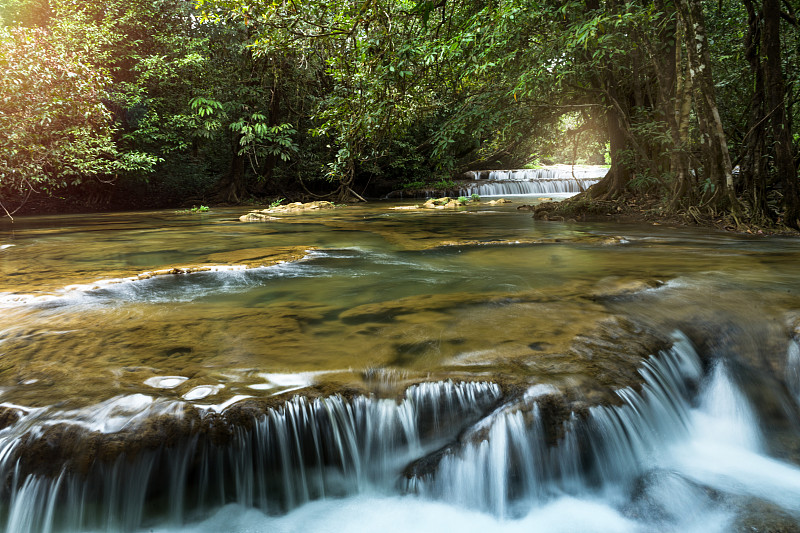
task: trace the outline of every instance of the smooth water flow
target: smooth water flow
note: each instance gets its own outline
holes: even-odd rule
[[[594,166],[579,166],[560,165],[533,169],[484,171],[471,173],[474,177],[475,183],[464,183],[460,190],[460,194],[464,196],[470,196],[474,194],[481,196],[514,196],[547,195],[566,196],[575,194],[587,189],[604,177],[608,170],[604,167]]]
[[[285,216],[269,224],[242,224],[234,210],[192,215],[164,212],[31,218],[0,227],[0,448],[0,521],[7,532],[231,532],[422,531],[661,532],[800,531],[800,309],[798,305],[800,240],[750,237],[662,227],[536,222],[509,206],[474,205],[459,211],[390,210],[391,204]]]

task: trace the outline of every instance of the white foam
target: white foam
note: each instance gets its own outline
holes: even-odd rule
[[[224,388],[224,385],[202,385],[193,388],[182,396],[182,398],[189,401],[197,400],[216,394],[220,389]]]
[[[220,404],[208,405],[197,405],[198,408],[216,412],[221,413],[229,407],[240,401],[246,399],[253,397],[249,395],[236,395],[228,400]]]
[[[258,377],[262,377],[274,386],[284,387],[305,386],[309,386],[313,384],[315,376],[323,372],[301,372],[299,373],[260,373]]]
[[[277,387],[273,384],[267,383],[258,383],[260,384],[256,384],[248,385],[248,388],[250,388],[254,390],[268,390],[276,388]]]
[[[137,426],[153,417],[164,415],[179,417],[183,414],[183,403],[161,400],[155,400],[150,396],[142,394],[134,394],[115,397],[101,403],[83,408],[61,412],[48,410],[47,417],[42,423],[46,425],[71,424],[82,426],[89,430],[104,433],[114,433]]]
[[[171,276],[189,276],[213,273],[242,273],[246,271],[258,271],[264,269],[279,269],[293,263],[276,263],[275,265],[251,267],[245,264],[233,265],[202,265],[188,266],[142,272],[138,275],[125,277],[102,279],[87,283],[70,284],[46,293],[30,293],[0,292],[0,308],[8,308],[41,305],[53,302],[62,302],[66,304],[77,302],[81,303],[86,302],[86,298],[93,293],[104,290],[113,291],[112,296],[119,299],[125,299],[126,294],[138,299],[141,295],[134,287],[138,288],[140,283],[159,280]],[[184,290],[179,299],[192,299],[197,295],[189,290],[188,297]],[[199,294],[204,294],[205,290],[200,290]]]
[[[279,388],[289,390],[282,390],[275,394],[280,394],[308,387],[314,384],[317,376],[334,373],[341,372],[341,370],[329,370],[327,371],[313,371],[293,373],[261,373],[257,376],[264,379],[267,383],[258,383],[249,385],[249,388],[256,390],[267,390]]]
[[[525,401],[530,400],[540,397],[553,394],[558,394],[559,390],[555,386],[548,384],[536,384],[528,389],[524,396]]]
[[[761,434],[757,419],[746,398],[731,379],[723,365],[719,362],[712,372],[710,380],[702,394],[699,406],[693,410],[689,437],[672,448],[671,458],[666,466],[676,469],[685,477],[703,485],[725,492],[752,496],[773,502],[793,512],[800,512],[800,467],[770,457],[764,454]]]
[[[144,384],[154,388],[169,389],[175,388],[188,379],[187,377],[177,376],[155,376],[144,381]]]
[[[178,528],[166,527],[147,529],[156,533],[253,533],[257,532],[284,533],[338,533],[345,531],[352,533],[392,533],[456,531],[462,533],[631,533],[644,531],[641,526],[604,502],[564,497],[536,509],[522,519],[504,520],[471,510],[409,496],[401,497],[359,496],[338,500],[323,500],[310,503],[281,516],[271,516],[237,505],[227,505],[203,522]],[[720,531],[712,527],[704,530],[709,532]]]
[[[40,408],[34,408],[8,402],[0,403],[0,407],[19,410],[26,414],[34,413],[43,411],[47,408],[42,407]]]

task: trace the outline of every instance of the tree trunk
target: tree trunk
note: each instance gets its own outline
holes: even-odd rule
[[[718,207],[731,210],[736,215],[740,210],[739,205],[734,193],[732,167],[726,138],[716,103],[715,93],[706,28],[700,0],[679,0],[678,5],[679,13],[686,31],[686,46],[691,67],[690,71],[695,92],[696,112],[702,136],[703,164],[704,175],[714,187],[713,202]]]
[[[800,229],[800,198],[798,198],[798,189],[797,170],[794,163],[792,142],[786,113],[784,83],[781,65],[780,34],[780,0],[763,0],[764,31],[762,36],[764,61],[764,82],[766,93],[766,108],[769,114],[771,130],[775,151],[775,166],[783,187],[784,222],[791,227]]]
[[[217,201],[236,204],[241,203],[246,196],[247,191],[245,175],[246,163],[246,155],[239,153],[239,135],[233,135],[232,140],[232,150],[230,166],[228,172],[220,181],[217,185],[214,196]]]
[[[744,155],[740,166],[743,185],[743,194],[749,201],[754,221],[760,223],[765,222],[770,218],[766,195],[768,171],[766,166],[765,149],[765,139],[763,123],[765,119],[765,93],[763,71],[761,60],[762,37],[760,12],[756,10],[752,0],[743,0],[748,13],[748,32],[745,39],[746,57],[749,63],[754,83],[754,90],[748,120],[747,132],[743,140],[744,148]]]
[[[673,101],[672,117],[670,121],[673,144],[670,157],[670,171],[674,178],[674,182],[670,207],[676,209],[682,206],[694,205],[696,201],[695,186],[690,169],[689,148],[689,130],[692,102],[692,83],[690,63],[687,59],[684,66],[683,45],[678,41],[685,33],[682,21],[678,17],[675,32],[676,40],[674,68],[675,72],[675,93]]]

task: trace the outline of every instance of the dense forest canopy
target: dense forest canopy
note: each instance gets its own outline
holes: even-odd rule
[[[30,196],[62,198],[88,206],[146,207],[203,200],[232,203],[278,197],[331,197],[342,200],[455,178],[468,169],[507,168],[543,162],[611,163],[608,177],[581,196],[586,200],[643,195],[658,198],[663,210],[708,211],[763,225],[800,225],[798,187],[800,27],[792,0],[577,0],[564,2],[527,0],[288,0],[280,2],[256,0],[0,0],[0,214],[9,215]]]

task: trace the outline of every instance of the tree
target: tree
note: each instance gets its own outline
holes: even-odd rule
[[[608,145],[611,166],[607,178],[578,198],[579,202],[643,195],[658,199],[666,211],[717,214],[767,223],[779,219],[798,226],[797,142],[798,22],[790,1],[746,0],[742,3],[693,0],[495,0],[347,0],[263,3],[240,0],[199,0],[197,13],[189,0],[112,0],[104,4],[66,0],[9,0],[2,18],[9,27],[41,30],[48,43],[67,53],[60,61],[81,63],[95,75],[63,81],[64,88],[83,80],[94,89],[93,116],[80,131],[95,144],[66,143],[82,152],[84,167],[62,165],[57,169],[74,183],[113,178],[135,197],[147,189],[170,201],[192,194],[209,194],[228,203],[284,188],[302,196],[328,195],[351,200],[381,181],[383,187],[452,177],[467,169],[513,166],[554,154],[575,159],[580,144]],[[63,130],[46,127],[42,135],[64,136]],[[44,98],[52,107],[61,97],[55,93]],[[731,169],[736,163],[741,170],[738,182]]]
[[[794,158],[795,149],[791,136],[790,116],[787,110],[788,97],[785,86],[781,48],[781,6],[777,0],[764,0],[759,7],[753,0],[744,0],[748,15],[747,54],[752,76],[755,82],[744,151],[743,172],[748,185],[747,192],[755,215],[763,220],[769,217],[768,192],[772,181],[781,188],[783,215],[786,225],[800,229],[800,195],[798,189],[797,165]],[[772,168],[775,176],[770,177]]]
[[[57,37],[42,28],[0,28],[0,130],[6,132],[0,139],[0,204],[5,215],[10,216],[15,208],[6,204],[9,196],[24,199],[37,190],[48,192],[89,182],[112,180],[119,171],[147,167],[149,162],[140,160],[137,154],[121,154],[113,142],[115,130],[111,114],[102,103],[110,79],[107,73],[84,61],[76,54],[66,49]]]

